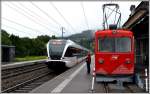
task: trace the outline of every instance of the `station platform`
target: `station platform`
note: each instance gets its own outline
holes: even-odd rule
[[[4,69],[8,69],[12,68],[21,67],[29,65],[32,65],[38,63],[43,63],[48,59],[41,59],[39,60],[35,60],[29,61],[15,62],[8,64],[10,63],[6,64],[3,64],[2,67],[2,71]]]
[[[90,91],[91,83],[92,79],[92,75],[91,74],[87,74],[86,63],[84,60],[83,62],[82,62],[74,67],[65,72],[53,79],[38,87],[31,91],[30,93],[89,93]],[[91,65],[93,65],[92,63],[95,61],[93,61],[94,56],[92,56],[91,61]]]
[[[74,67],[68,70],[51,80],[32,90],[30,93],[91,93],[92,80],[92,70],[91,72],[91,74],[87,74],[87,71],[86,62],[84,61]],[[129,90],[125,88],[124,90],[118,88],[118,86],[116,89],[116,84],[111,83],[107,86],[109,87],[109,91],[112,93],[127,93],[131,92]],[[106,87],[104,87],[104,84],[95,82],[94,94],[95,93],[106,93]],[[137,86],[133,85],[130,86],[133,87],[134,87],[135,92],[143,92],[143,90],[139,89]],[[93,68],[92,68],[94,64],[93,65],[94,61],[94,56],[92,56],[91,59],[91,71]]]

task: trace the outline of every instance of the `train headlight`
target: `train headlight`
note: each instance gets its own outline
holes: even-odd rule
[[[131,62],[130,59],[126,59],[125,63],[128,64],[132,63]]]
[[[101,64],[105,63],[104,62],[104,60],[100,59],[99,62]]]

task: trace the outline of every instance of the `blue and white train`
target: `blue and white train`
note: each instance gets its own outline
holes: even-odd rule
[[[49,42],[47,44],[47,51],[48,59],[46,63],[47,64],[49,68],[53,69],[58,68],[70,68],[77,64],[86,58],[86,55],[89,50],[85,48],[70,40],[60,39],[52,39],[54,40],[49,40]]]

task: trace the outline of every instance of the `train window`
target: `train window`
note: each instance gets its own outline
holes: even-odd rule
[[[65,45],[66,44],[54,44],[50,43],[50,49],[49,47],[50,51],[50,55],[62,55]]]
[[[104,52],[114,52],[115,50],[114,46],[115,48],[114,44],[115,46],[113,38],[109,38],[107,37],[105,38],[99,38],[98,43],[98,47],[99,45],[98,49],[99,51]]]
[[[65,57],[72,57],[73,55],[73,51],[70,47],[68,48],[67,49],[65,55]]]
[[[117,43],[116,48],[116,52],[130,52],[131,50],[131,39],[126,37],[122,37],[124,38],[117,38],[116,41]]]
[[[103,38],[99,38],[98,41],[98,51],[103,52],[130,52],[131,50],[131,39],[126,37],[118,38],[109,37],[105,37]]]

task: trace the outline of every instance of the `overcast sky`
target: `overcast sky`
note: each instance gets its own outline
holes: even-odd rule
[[[13,34],[17,35],[21,37],[27,37],[34,38],[38,36],[39,35],[46,35],[53,36],[51,35],[61,36],[61,27],[64,27],[64,36],[67,36],[75,33],[79,33],[85,30],[91,29],[92,30],[102,29],[103,15],[102,9],[102,5],[106,3],[111,3],[109,0],[109,2],[95,1],[88,1],[84,2],[78,1],[70,1],[72,2],[66,1],[59,1],[55,2],[47,1],[41,2],[43,1],[33,1],[35,2],[27,1],[22,2],[24,1],[16,2],[18,1],[12,2],[2,1],[2,29],[6,30],[9,34]],[[115,1],[111,2],[119,4],[121,13],[122,14],[121,19],[121,26],[128,18],[130,13],[130,5],[133,5],[138,6],[139,3],[140,5],[140,1],[134,1],[130,2],[124,1],[113,2]],[[111,13],[111,11],[107,11],[107,13]],[[109,18],[110,21],[113,18]]]

